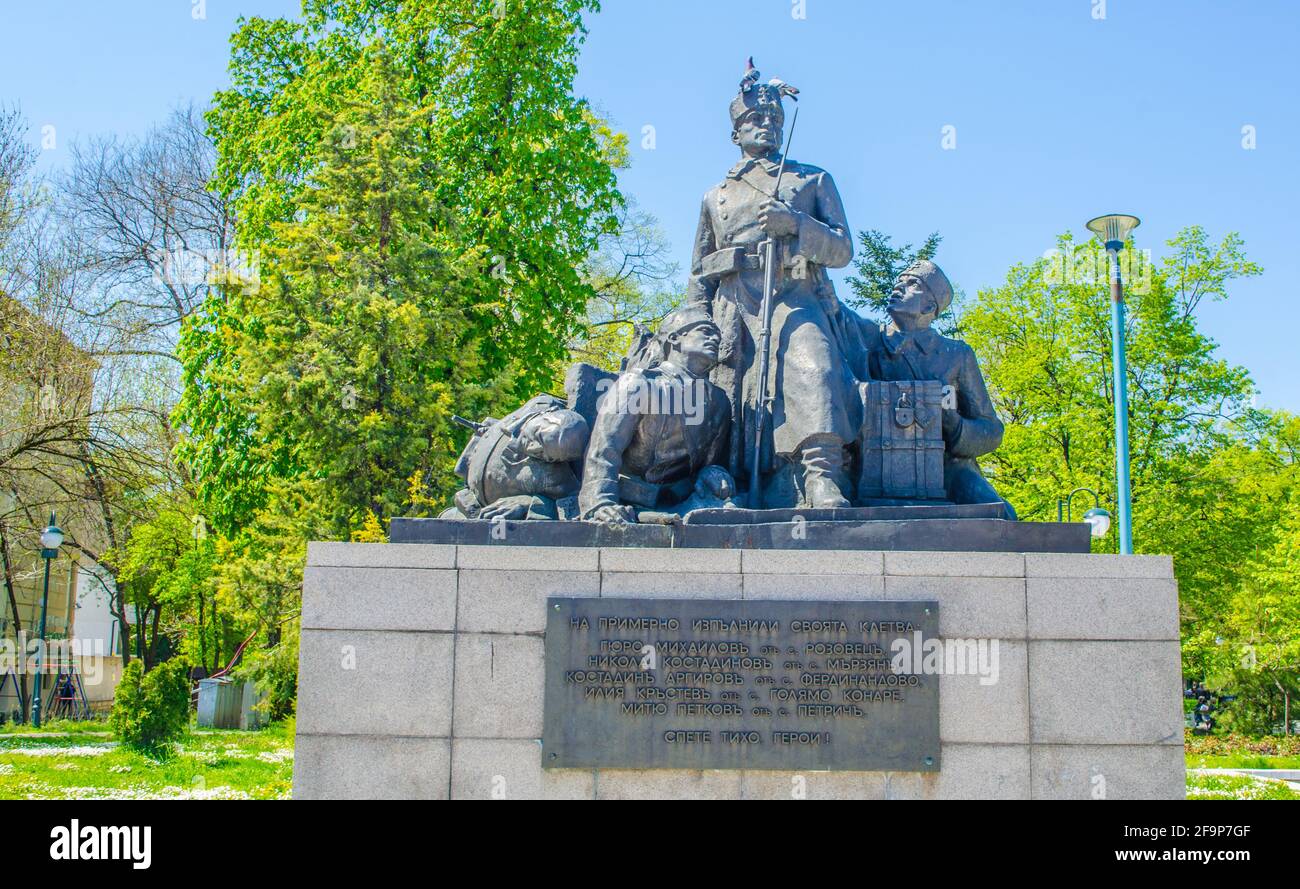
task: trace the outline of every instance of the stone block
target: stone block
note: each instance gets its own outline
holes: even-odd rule
[[[1025,554],[1001,552],[944,552],[922,551],[895,551],[884,553],[884,574],[889,575],[915,575],[953,577],[1025,577]]]
[[[1027,579],[1028,632],[1031,639],[1179,640],[1179,620],[1177,586],[1174,580],[1145,578],[1125,579],[1106,578],[1035,577]]]
[[[807,575],[883,575],[883,553],[876,551],[803,550],[796,549],[747,549],[741,551],[742,570],[746,574]]]
[[[741,798],[769,800],[877,800],[885,798],[886,772],[774,771],[747,770],[742,773]]]
[[[875,599],[883,598],[884,580],[880,575],[831,574],[826,575],[760,573],[743,575],[743,599],[801,600],[816,601]]]
[[[885,576],[884,597],[893,600],[935,600],[939,602],[940,632],[943,636],[973,638],[1025,638],[1026,627],[1024,580],[1017,578],[971,577]]]
[[[601,574],[593,571],[550,571],[462,569],[459,573],[458,628],[460,632],[516,633],[543,633],[546,623],[546,600],[548,596],[579,597],[597,597],[600,593]]]
[[[442,633],[403,633],[356,630],[302,630],[299,659],[298,731],[311,734],[374,734],[441,737],[450,736],[453,635]]]
[[[942,751],[942,770],[939,775],[937,798],[946,800],[1029,799],[1031,794],[1030,772],[1031,748],[1027,745],[1005,744],[945,744]]]
[[[453,733],[455,738],[541,738],[543,725],[544,649],[542,637],[533,636],[461,633],[457,635],[455,657],[455,707]]]
[[[685,573],[602,572],[601,597],[678,598],[703,598],[738,599],[742,597],[742,575],[738,572],[701,574]]]
[[[1027,646],[1025,642],[1012,640],[986,640],[987,664],[996,668],[985,679],[975,673],[976,664],[968,662],[965,675],[944,675],[940,677],[940,738],[943,743],[979,743],[1000,744],[1029,742],[1029,716]],[[945,760],[943,764],[945,773],[950,768]]]
[[[596,780],[596,799],[737,799],[741,797],[742,771],[658,770],[610,769],[597,771]]]
[[[729,573],[739,575],[741,568],[741,549],[677,548],[642,548],[608,547],[600,549],[600,567],[602,572],[642,572],[659,574],[674,573]]]
[[[594,770],[564,769],[542,769],[541,764],[541,744],[539,739],[491,739],[457,738],[452,742],[452,799],[594,799],[595,775]]]
[[[1031,713],[1031,739],[1038,744],[1164,744],[1181,746],[1184,726],[1181,698],[1181,662],[1178,642],[1058,641],[1031,641],[1028,646]]]
[[[1125,579],[1146,578],[1173,579],[1172,557],[1167,555],[1134,555],[1071,553],[1025,553],[1026,577],[1105,577]]]
[[[313,541],[308,543],[307,566],[371,568],[418,568],[451,569],[456,567],[456,546],[447,544],[399,544],[328,542]]]
[[[450,779],[449,739],[346,735],[316,735],[299,733],[295,739],[293,799],[372,800],[408,799],[415,800],[440,800],[448,798]]]
[[[455,625],[457,578],[455,570],[438,569],[332,567],[308,566],[304,574],[302,626],[311,629],[350,629],[444,631],[453,629]]]
[[[1183,745],[1138,746],[1105,745],[1101,746],[1074,745],[1066,746],[1037,745],[1032,750],[1033,799],[1127,799],[1150,800],[1184,799],[1186,792],[1186,773]]]
[[[459,545],[457,549],[457,567],[461,569],[480,569],[534,571],[595,572],[599,570],[600,550],[595,547],[567,546],[489,546]]]

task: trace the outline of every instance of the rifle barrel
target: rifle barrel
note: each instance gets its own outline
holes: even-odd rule
[[[768,401],[767,382],[770,354],[772,301],[776,284],[777,243],[770,234],[765,242],[764,277],[759,350],[759,377],[757,383],[757,401],[755,407],[755,434],[750,471],[749,505],[751,509],[761,509],[761,474],[760,467]],[[790,136],[778,168],[772,199],[779,201],[780,184],[797,121],[798,111],[796,107],[791,123]]]

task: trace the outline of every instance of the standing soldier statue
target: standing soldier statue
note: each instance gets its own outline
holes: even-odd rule
[[[856,438],[861,418],[853,375],[839,345],[834,327],[839,304],[825,269],[845,267],[852,258],[852,241],[842,202],[830,174],[816,167],[787,160],[781,154],[784,122],[783,95],[794,97],[798,90],[776,79],[762,85],[751,61],[730,108],[732,139],[743,155],[724,180],[704,196],[692,260],[687,300],[707,310],[722,332],[721,364],[712,371],[712,380],[730,397],[733,411],[729,470],[738,481],[752,478],[756,456],[760,490],[748,492],[751,508],[805,505],[814,508],[846,507],[845,445]],[[770,320],[764,318],[765,272],[771,273]],[[770,350],[766,382],[760,382],[764,339]],[[764,269],[764,256],[776,257],[770,269]]]

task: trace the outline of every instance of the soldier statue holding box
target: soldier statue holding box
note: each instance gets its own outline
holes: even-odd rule
[[[878,326],[862,325],[872,379],[883,381],[931,381],[943,386],[931,396],[941,398],[939,407],[943,447],[943,491],[952,503],[994,503],[1002,500],[980,471],[976,458],[997,449],[1002,440],[1004,428],[994,409],[973,350],[965,342],[942,336],[931,328],[936,318],[952,303],[953,289],[944,272],[930,260],[918,260],[896,278],[887,309],[891,321]],[[1015,518],[1013,508],[1006,504],[1009,518]]]

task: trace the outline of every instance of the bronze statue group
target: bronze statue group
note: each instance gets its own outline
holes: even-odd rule
[[[910,502],[1004,503],[979,470],[977,458],[999,446],[1003,433],[971,347],[933,331],[932,324],[954,298],[951,284],[937,264],[921,259],[897,276],[888,306],[889,322],[869,323],[840,302],[826,270],[848,266],[854,249],[843,205],[829,172],[783,157],[784,100],[798,91],[775,78],[764,84],[751,63],[728,110],[740,160],[702,199],[685,304],[664,319],[656,335],[636,339],[619,375],[581,364],[569,369],[565,399],[541,394],[505,418],[479,423],[455,470],[467,485],[443,518],[585,520],[611,523],[688,521],[693,510],[722,508],[838,510]]]

